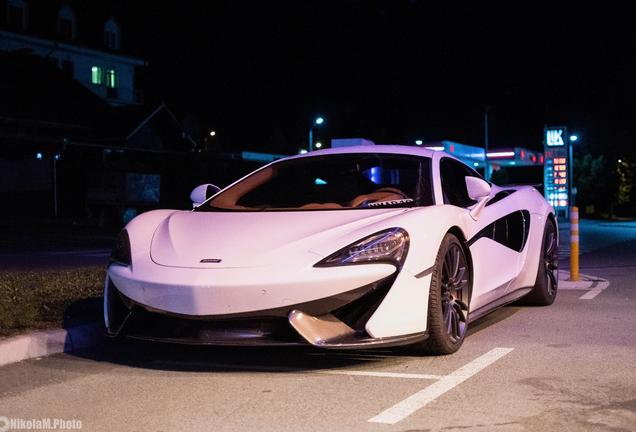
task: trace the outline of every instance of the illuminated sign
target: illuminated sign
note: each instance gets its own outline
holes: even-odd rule
[[[487,157],[490,158],[496,159],[497,158],[514,158],[515,156],[515,152],[513,151],[501,151],[499,152],[491,152],[487,153]]]
[[[567,185],[567,162],[566,158],[554,158],[552,162],[553,162],[553,169],[554,185]]]
[[[545,197],[550,204],[557,209],[562,208],[567,209],[569,205],[570,187],[569,166],[568,147],[566,144],[567,130],[565,127],[545,128],[544,154],[545,158],[544,169],[544,193]]]
[[[553,128],[551,129],[546,129],[546,135],[545,139],[546,145],[550,147],[557,146],[565,146],[564,136],[566,135],[565,128]]]

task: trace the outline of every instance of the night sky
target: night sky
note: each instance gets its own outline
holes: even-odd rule
[[[541,150],[543,126],[566,126],[580,137],[580,147],[592,152],[634,151],[636,136],[636,18],[631,1],[540,2],[495,1],[459,1],[357,0],[323,1],[301,0],[190,1],[138,0],[127,4],[123,38],[129,50],[147,60],[150,67],[139,75],[145,86],[156,89],[178,117],[196,116],[202,131],[215,129],[218,141],[238,150],[291,153],[307,143],[309,129],[317,116],[325,117],[325,124],[314,129],[315,141],[329,142],[331,138],[363,137],[379,143],[413,143],[417,138],[429,142],[448,140],[482,147],[484,142],[484,112],[489,105],[489,139],[491,148],[522,147]],[[131,30],[131,22],[142,24]]]

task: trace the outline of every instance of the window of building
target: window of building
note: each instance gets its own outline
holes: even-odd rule
[[[120,49],[121,39],[121,31],[119,25],[114,18],[110,18],[105,24],[104,31],[104,44],[109,48],[117,50]]]
[[[107,69],[106,72],[106,86],[110,88],[116,88],[116,77],[115,70],[111,69]]]
[[[92,67],[91,76],[91,80],[92,84],[101,85],[102,83],[102,68],[95,66]]]
[[[116,86],[116,77],[115,70],[111,69],[106,69],[106,80],[107,94],[107,98],[112,99],[118,99],[118,94]]]
[[[27,25],[27,4],[22,0],[8,0],[7,5],[7,22],[11,28],[20,29],[26,29]]]
[[[68,6],[66,6],[59,10],[58,17],[58,34],[62,37],[71,40],[75,40],[77,36],[76,25],[76,19],[74,11]]]

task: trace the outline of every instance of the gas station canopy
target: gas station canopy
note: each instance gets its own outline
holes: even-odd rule
[[[492,166],[496,165],[501,166],[541,166],[545,163],[543,153],[519,147],[505,149],[490,149],[488,153],[488,161]],[[443,141],[439,142],[422,144],[422,146],[429,149],[445,151],[466,163],[476,168],[485,167],[485,150],[481,148],[449,141]]]

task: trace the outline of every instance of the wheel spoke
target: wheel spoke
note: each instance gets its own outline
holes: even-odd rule
[[[457,300],[451,300],[443,304],[443,310],[445,329],[447,333],[453,341],[459,340],[462,336],[465,327],[466,317],[465,309],[463,309],[464,303]]]
[[[452,275],[451,280],[454,280],[458,274],[460,262],[460,255],[459,257],[460,252],[458,248],[454,248],[453,251],[454,253],[452,258],[453,262],[453,265],[451,275]]]
[[[466,318],[468,310],[468,306],[462,301],[449,295],[448,294],[442,302],[444,321],[444,325],[446,329],[446,333],[450,336],[453,341],[459,340],[462,336],[463,330],[461,325],[466,323]]]
[[[458,306],[459,304],[460,309],[462,312],[463,314],[463,311],[467,311],[468,310],[468,306],[461,300],[459,299],[455,299],[455,302]]]
[[[463,312],[460,307],[456,302],[454,310],[455,326],[455,331],[453,336],[457,338],[460,338],[462,333],[461,324],[466,321],[465,320]]]
[[[449,286],[457,288],[460,284],[464,283],[463,282],[462,278],[463,279],[466,269],[467,268],[463,267],[459,269],[458,270],[457,274],[453,276],[453,277],[449,283]]]
[[[451,303],[452,302],[447,302],[443,303],[443,308],[444,322],[446,325],[446,333],[450,333],[451,329],[451,326],[453,310]]]
[[[546,244],[545,256],[552,256],[553,251],[555,243],[555,236],[553,232],[550,232],[547,237],[548,237]]]
[[[452,321],[452,328],[450,334],[452,338],[456,340],[459,336],[460,334],[460,330],[459,317],[454,309],[451,317]]]
[[[450,249],[445,258],[444,265],[443,280],[442,282],[446,289],[456,289],[463,281],[466,270],[465,264],[462,262],[463,258],[462,253],[458,247],[455,247]]]
[[[444,264],[443,280],[444,284],[450,286],[453,282],[454,279],[457,274],[459,266],[459,251],[455,248],[451,248],[445,257]]]
[[[551,295],[553,294],[557,285],[557,277],[553,271],[548,267],[547,274],[549,286],[549,291]]]

